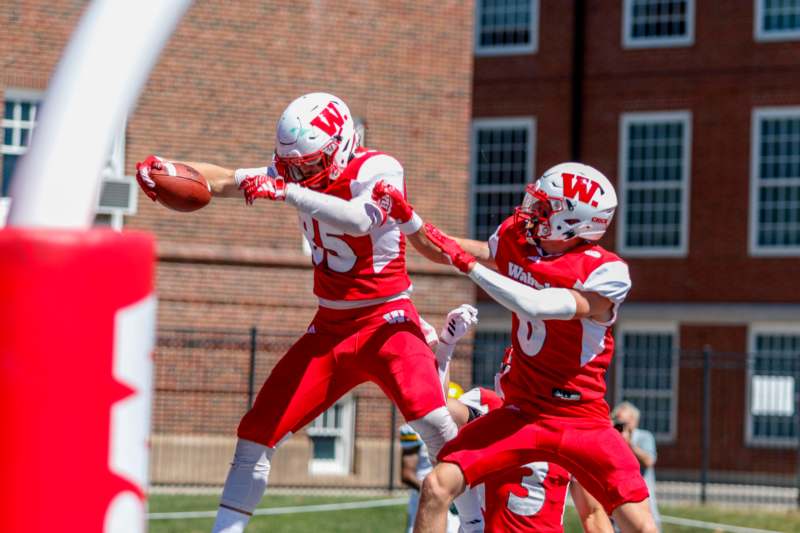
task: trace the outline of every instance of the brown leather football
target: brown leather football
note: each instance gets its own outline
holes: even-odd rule
[[[210,187],[206,179],[196,170],[190,166],[179,163],[165,162],[161,170],[152,169],[149,175],[156,184],[157,201],[169,208],[177,211],[186,212],[198,210],[208,204],[211,199]]]

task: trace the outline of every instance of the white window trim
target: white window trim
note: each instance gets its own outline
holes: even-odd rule
[[[761,107],[753,109],[751,117],[751,153],[749,213],[749,245],[748,250],[750,255],[767,257],[786,256],[793,257],[800,256],[800,246],[792,247],[764,247],[758,245],[758,212],[759,180],[760,122],[761,118],[800,118],[800,106],[786,106],[784,107]]]
[[[29,89],[6,88],[3,93],[3,103],[10,100],[33,102],[37,102],[37,109],[40,108],[44,98],[44,92],[39,90]],[[27,151],[27,145],[23,150],[16,147],[5,147],[4,143],[0,143],[0,154],[5,154],[21,156]],[[0,117],[0,122],[5,121],[4,117]],[[31,134],[36,129],[32,128]]]
[[[351,394],[340,399],[335,403],[343,406],[342,415],[342,427],[341,434],[337,430],[335,435],[328,430],[309,426],[306,430],[309,437],[318,436],[331,436],[338,437],[335,444],[335,459],[314,459],[312,442],[312,455],[309,461],[309,473],[313,475],[346,475],[352,471],[352,465],[354,445],[356,399]]]
[[[766,448],[797,448],[798,438],[764,437],[757,437],[753,435],[753,427],[751,409],[752,365],[750,364],[753,356],[756,352],[756,338],[758,334],[782,334],[793,335],[800,334],[800,322],[752,322],[748,324],[747,341],[747,355],[744,414],[745,418],[745,445],[749,447]],[[800,386],[799,382],[794,386]]]
[[[679,396],[680,343],[679,322],[675,321],[648,321],[626,320],[617,322],[614,333],[614,338],[619,340],[617,346],[621,347],[621,340],[625,333],[667,333],[673,336],[673,352],[671,375],[670,431],[666,434],[654,434],[656,441],[660,443],[675,443],[677,431],[677,419]],[[621,402],[623,398],[623,390],[621,377],[623,370],[624,350],[618,350],[615,354],[614,404]]]
[[[8,214],[10,210],[11,198],[9,197],[0,197],[0,228],[2,228],[6,225]]]
[[[110,227],[118,232],[124,228],[124,216],[136,215],[138,208],[138,187],[133,176],[125,175],[126,145],[127,119],[125,119],[119,129],[112,142],[111,150],[106,164],[101,171],[101,181],[97,186],[96,215],[108,215],[110,219]],[[129,207],[108,207],[100,204],[100,198],[102,190],[102,186],[105,181],[119,182],[128,184],[131,190]]]
[[[633,0],[625,0],[623,8],[622,27],[622,45],[624,49],[640,49],[655,48],[686,47],[694,44],[695,24],[695,0],[687,0],[687,18],[686,22],[687,30],[687,34],[683,36],[671,37],[641,38],[633,38],[631,30],[632,28],[632,22]]]
[[[479,45],[480,37],[481,4],[480,0],[477,0],[475,6],[474,41],[474,55],[481,57],[494,56],[515,55],[532,54],[538,52],[539,30],[539,0],[530,0],[531,6],[530,34],[531,38],[529,44],[522,45],[502,46],[495,45],[489,46],[483,46]]]
[[[479,190],[476,182],[477,162],[477,132],[482,129],[524,127],[528,129],[528,159],[526,163],[526,184],[532,182],[534,173],[537,122],[535,117],[531,117],[479,118],[473,119],[471,129],[469,195],[469,235],[474,236],[476,231],[475,222],[475,197]],[[496,192],[518,192],[521,200],[524,191],[519,184],[494,186]],[[504,216],[509,216],[513,213],[508,213]]]
[[[764,0],[754,0],[754,15],[753,19],[754,23],[754,41],[759,42],[791,41],[800,40],[800,29],[792,30],[767,31],[763,28],[764,6]]]
[[[617,227],[616,232],[617,248],[621,254],[630,257],[687,257],[689,250],[689,243],[691,172],[692,138],[692,112],[687,110],[644,112],[631,112],[621,114],[619,122],[619,167],[618,174],[619,178],[618,195],[619,205],[622,212],[617,214]],[[684,179],[682,184],[681,199],[682,204],[681,219],[680,244],[676,247],[651,247],[644,249],[637,247],[630,247],[625,244],[626,227],[625,220],[628,180],[627,172],[628,134],[628,126],[634,124],[667,121],[680,120],[684,126],[683,161],[682,168]]]

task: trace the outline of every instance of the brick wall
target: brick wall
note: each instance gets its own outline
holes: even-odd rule
[[[126,125],[126,170],[132,175],[135,162],[153,152],[173,159],[209,161],[229,167],[266,165],[273,151],[274,125],[282,109],[295,97],[310,91],[327,91],[344,98],[355,116],[366,121],[366,145],[395,155],[405,167],[410,198],[424,217],[457,234],[466,232],[468,145],[472,85],[472,4],[450,0],[433,3],[364,1],[356,3],[287,0],[230,2],[197,0],[169,42]],[[264,202],[247,209],[242,200],[216,199],[206,209],[189,214],[171,212],[139,195],[139,213],[125,219],[126,228],[150,230],[158,237],[159,325],[163,328],[223,329],[246,333],[251,326],[283,339],[301,334],[315,311],[310,261],[301,251],[301,236],[291,207]],[[156,358],[156,387],[163,389],[153,421],[158,432],[232,433],[243,406],[241,392],[213,399],[207,389],[241,389],[246,362],[233,346],[208,350],[198,345],[189,350],[161,345]],[[43,89],[87,1],[7,1],[0,6],[0,88]],[[446,268],[432,265],[411,251],[411,270],[419,311],[438,327],[449,308],[474,299],[471,283]],[[389,405],[375,385],[357,387],[359,436],[389,437]],[[454,371],[463,381],[470,375],[469,356],[464,356]],[[278,353],[264,354],[258,377],[262,380]],[[177,395],[177,386],[194,392]]]
[[[645,302],[734,302],[738,301],[789,302],[800,289],[800,279],[792,275],[793,258],[752,258],[747,253],[750,188],[750,119],[753,106],[800,105],[800,89],[794,81],[800,73],[796,60],[800,45],[797,41],[756,43],[753,38],[753,2],[696,2],[694,46],[629,50],[621,48],[621,1],[588,0],[587,5],[583,112],[582,159],[603,171],[614,181],[618,173],[618,134],[620,113],[638,111],[690,110],[692,114],[692,138],[689,254],[688,258],[630,259],[634,285],[629,300]],[[536,173],[570,157],[570,132],[573,5],[555,0],[541,0],[539,51],[531,55],[475,58],[475,89],[473,107],[475,117],[534,115],[537,119]],[[602,243],[614,248],[614,226]],[[766,279],[781,279],[781,283],[762,283]]]

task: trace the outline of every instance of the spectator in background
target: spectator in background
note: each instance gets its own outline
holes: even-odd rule
[[[652,514],[657,527],[661,531],[661,523],[656,501],[654,465],[657,459],[656,445],[654,436],[650,431],[638,428],[641,413],[637,407],[628,401],[623,401],[616,406],[611,413],[615,428],[620,432],[625,440],[629,445],[640,465],[640,471],[647,485],[650,495],[650,505]]]

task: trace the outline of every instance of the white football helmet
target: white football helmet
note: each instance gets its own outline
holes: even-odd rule
[[[562,241],[577,237],[590,241],[597,241],[603,236],[613,217],[617,204],[617,198],[613,185],[602,173],[590,166],[574,162],[570,162],[557,165],[549,169],[533,183],[526,186],[526,193],[521,206],[516,209],[515,215],[525,226],[527,242],[537,245],[540,240]]]
[[[310,93],[295,99],[283,112],[277,124],[274,164],[279,174],[288,180],[313,189],[323,189],[344,170],[359,142],[351,112],[343,101],[337,97],[326,93]]]

